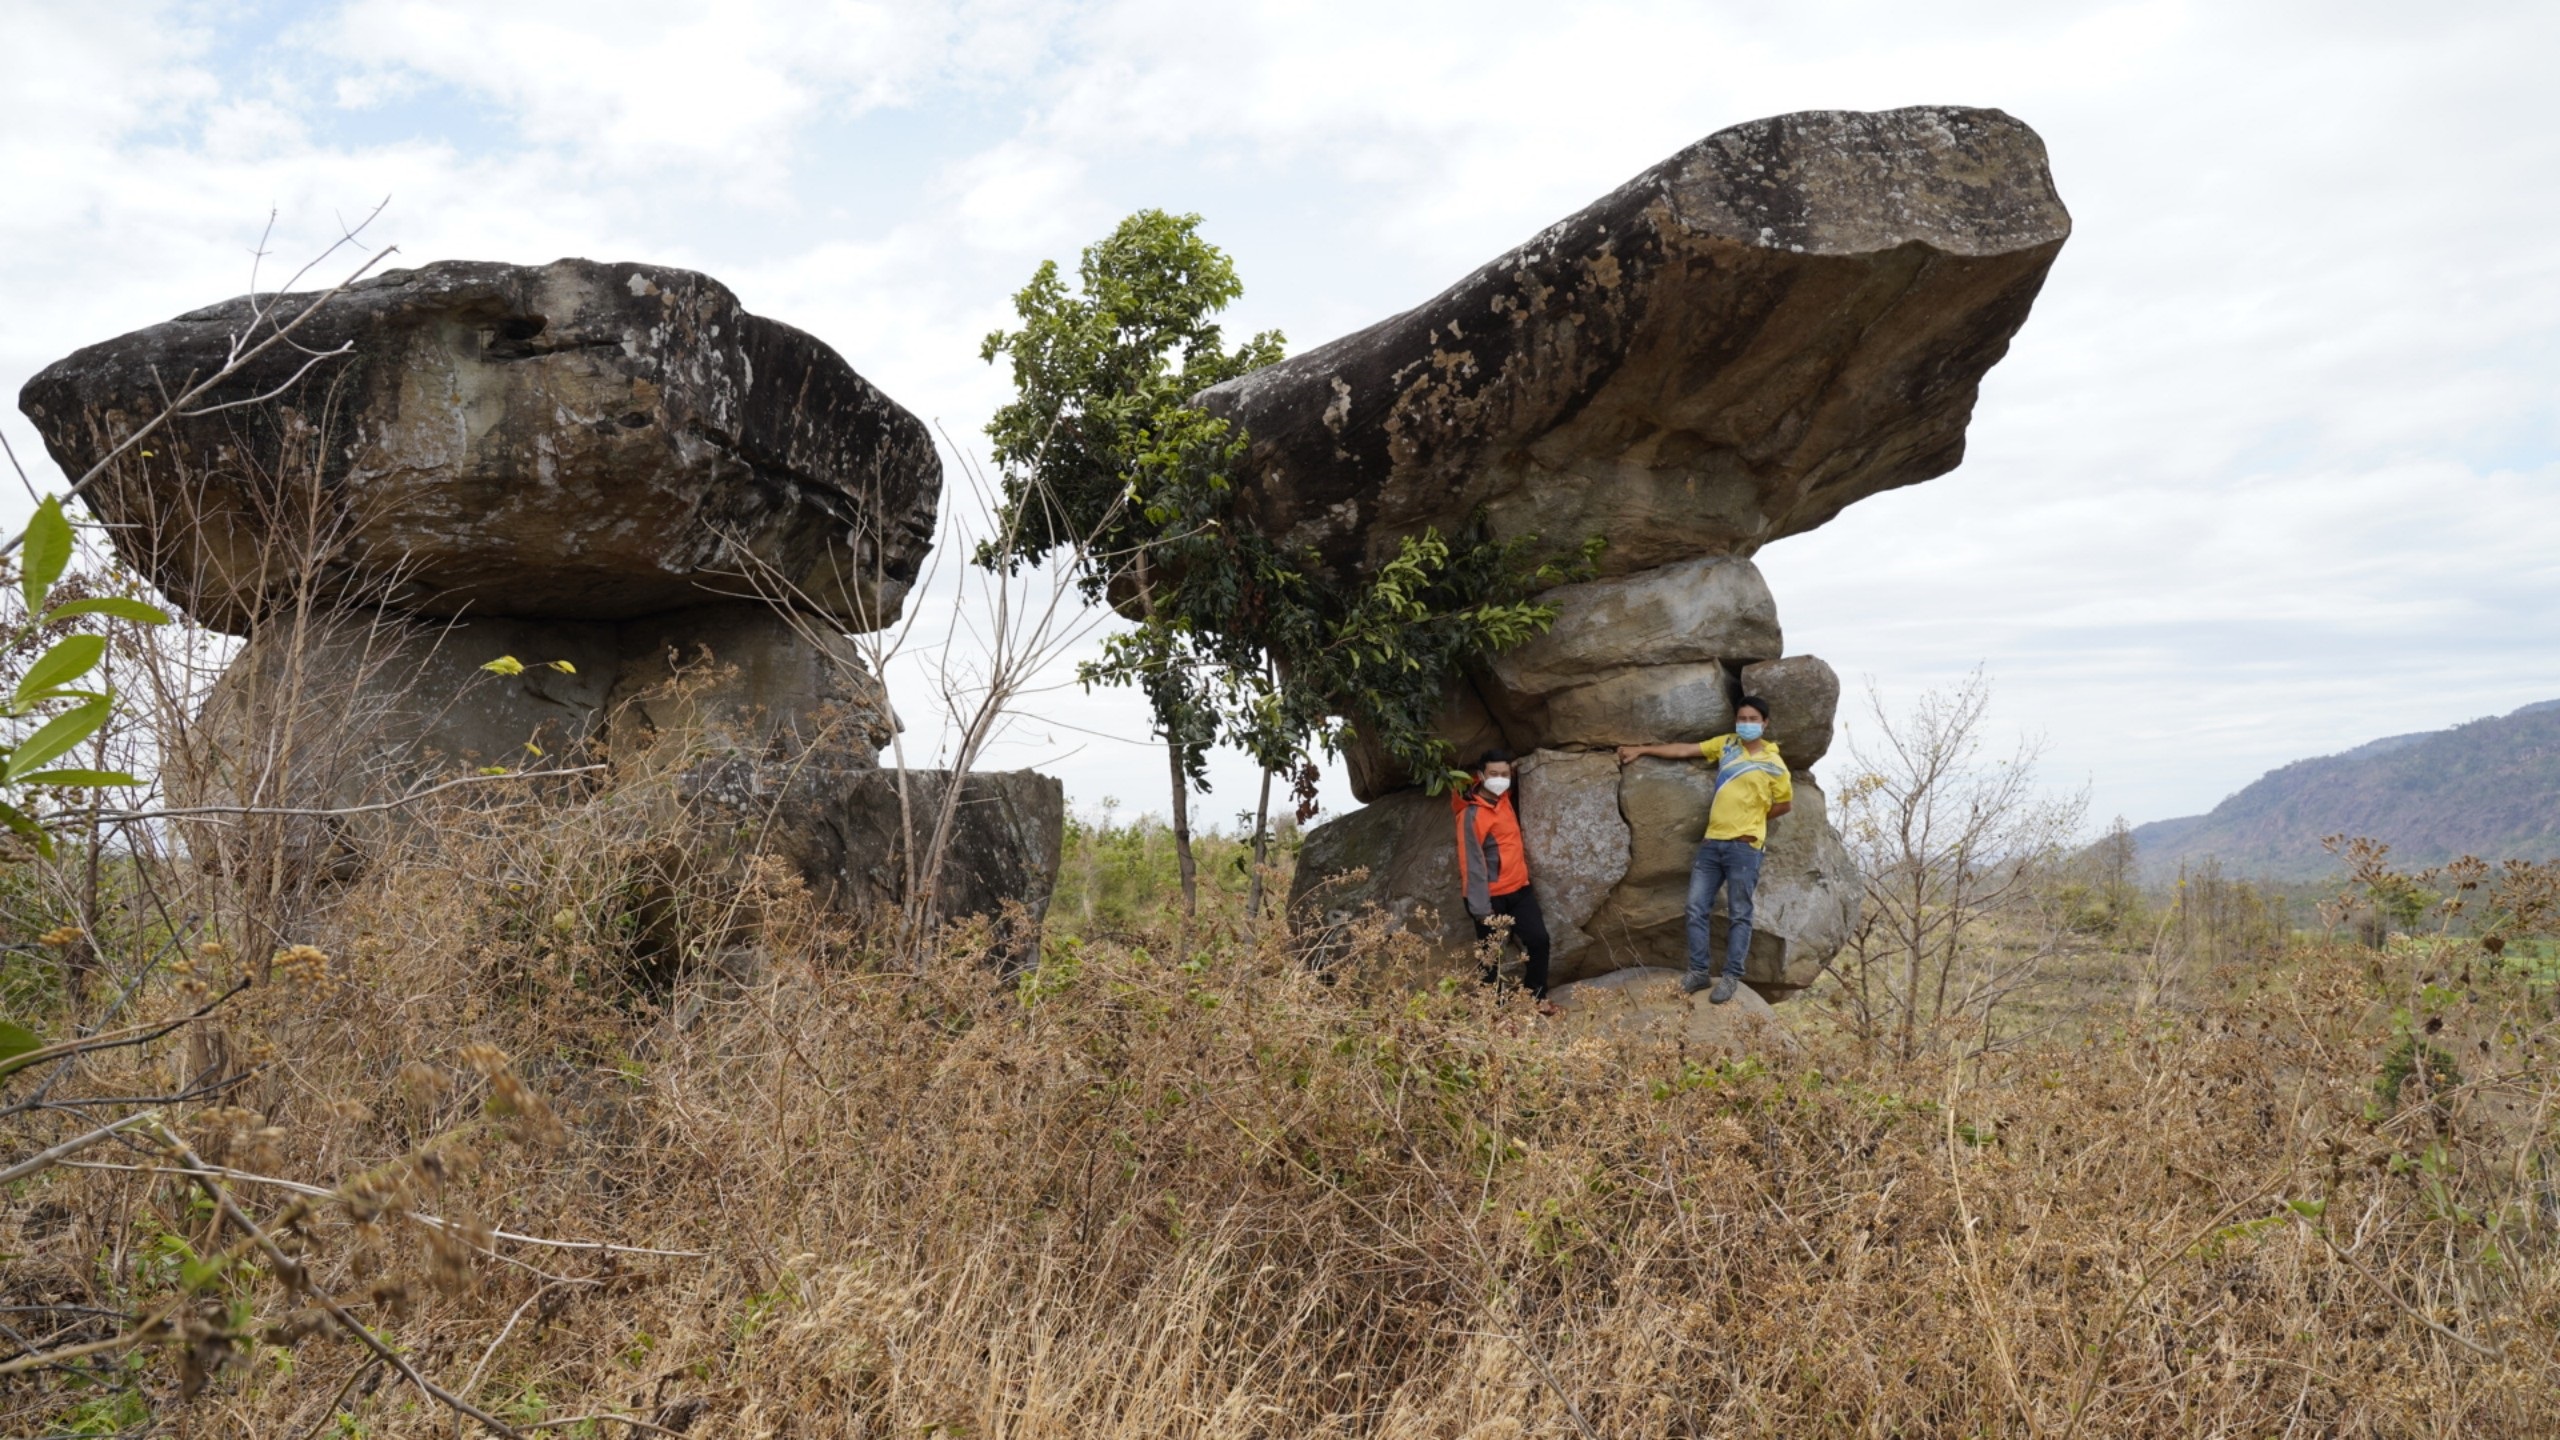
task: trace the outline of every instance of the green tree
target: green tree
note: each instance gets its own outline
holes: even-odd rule
[[[1430,530],[1402,539],[1398,555],[1363,582],[1329,579],[1311,554],[1288,554],[1239,514],[1237,478],[1250,437],[1188,403],[1198,392],[1281,358],[1282,336],[1264,331],[1230,349],[1214,317],[1243,292],[1230,259],[1199,235],[1199,216],[1136,212],[1083,254],[1073,290],[1050,261],[1014,299],[1020,328],[987,336],[982,359],[1010,358],[1016,395],[987,427],[1005,482],[1009,552],[981,552],[980,562],[1001,566],[1071,549],[1087,593],[1135,622],[1081,672],[1085,682],[1139,687],[1168,746],[1174,838],[1186,905],[1197,904],[1187,792],[1204,781],[1207,749],[1222,738],[1253,756],[1264,771],[1256,863],[1264,856],[1272,775],[1293,775],[1302,819],[1312,813],[1316,750],[1339,751],[1347,726],[1362,728],[1435,791],[1449,783],[1449,748],[1428,730],[1450,674],[1469,657],[1514,646],[1552,623],[1553,611],[1528,596],[1589,572],[1596,538],[1572,562],[1539,563],[1533,540],[1491,541],[1475,521],[1461,537]]]
[[[1196,867],[1190,843],[1188,790],[1204,780],[1206,752],[1219,730],[1218,680],[1237,659],[1234,645],[1194,630],[1177,604],[1179,542],[1189,531],[1224,519],[1223,492],[1232,448],[1220,443],[1225,427],[1184,404],[1192,394],[1281,358],[1283,336],[1264,331],[1229,351],[1214,317],[1243,293],[1230,259],[1198,235],[1199,217],[1145,209],[1084,252],[1072,292],[1054,261],[1045,261],[1014,301],[1021,328],[988,335],[981,358],[1010,357],[1017,395],[987,426],[1011,510],[1003,530],[1018,537],[1015,555],[981,555],[994,564],[1070,548],[1079,555],[1089,598],[1109,601],[1140,624],[1111,642],[1105,659],[1086,679],[1140,685],[1168,747],[1174,836],[1186,906],[1196,906]]]

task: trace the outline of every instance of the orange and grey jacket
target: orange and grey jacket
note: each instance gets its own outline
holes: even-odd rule
[[[1480,918],[1492,915],[1491,898],[1520,891],[1531,882],[1519,825],[1509,796],[1489,797],[1478,787],[1451,794],[1451,806],[1455,823],[1458,865],[1469,915]]]

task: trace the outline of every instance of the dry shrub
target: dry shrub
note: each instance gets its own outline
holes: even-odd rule
[[[752,938],[643,984],[615,927],[632,860],[667,838],[614,795],[446,814],[409,857],[355,884],[312,940],[221,1018],[228,1063],[252,1078],[177,1122],[235,1200],[425,1376],[513,1427],[608,1413],[699,1436],[1465,1436],[1719,1434],[2548,1434],[2558,1425],[2550,1001],[2465,948],[2302,948],[2272,970],[2219,975],[2193,1010],[1973,1061],[1868,1059],[1845,1045],[1743,1062],[1581,1043],[1466,984],[1407,990],[1359,978],[1420,963],[1372,931],[1349,966],[1312,974],[1276,939],[1177,948],[1173,919],[1116,940],[1055,941],[1036,970],[999,984],[977,933],[955,933],[921,974],[890,964],[764,869],[730,874],[687,903],[754,910]],[[9,1302],[132,1313],[195,1295],[133,1368],[43,1370],[3,1382],[9,1433],[51,1433],[124,1383],[149,1417],[242,1435],[450,1436],[457,1422],[247,1257],[194,1293],[168,1257],[241,1246],[161,1157],[128,1152],[110,1169],[57,1169],[6,1197]],[[67,1094],[173,1084],[149,1050],[89,1058]],[[198,973],[155,989],[153,1014],[192,1004]]]

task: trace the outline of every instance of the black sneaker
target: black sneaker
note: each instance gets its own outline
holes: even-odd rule
[[[1695,994],[1707,988],[1714,982],[1709,972],[1698,970],[1692,970],[1685,973],[1680,986],[1686,994]]]
[[[1716,980],[1709,997],[1711,1003],[1721,1005],[1734,999],[1740,988],[1740,982],[1728,974]]]

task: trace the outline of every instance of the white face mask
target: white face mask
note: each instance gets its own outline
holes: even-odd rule
[[[1504,795],[1511,786],[1511,778],[1507,776],[1491,776],[1482,781],[1482,789],[1496,797]]]

